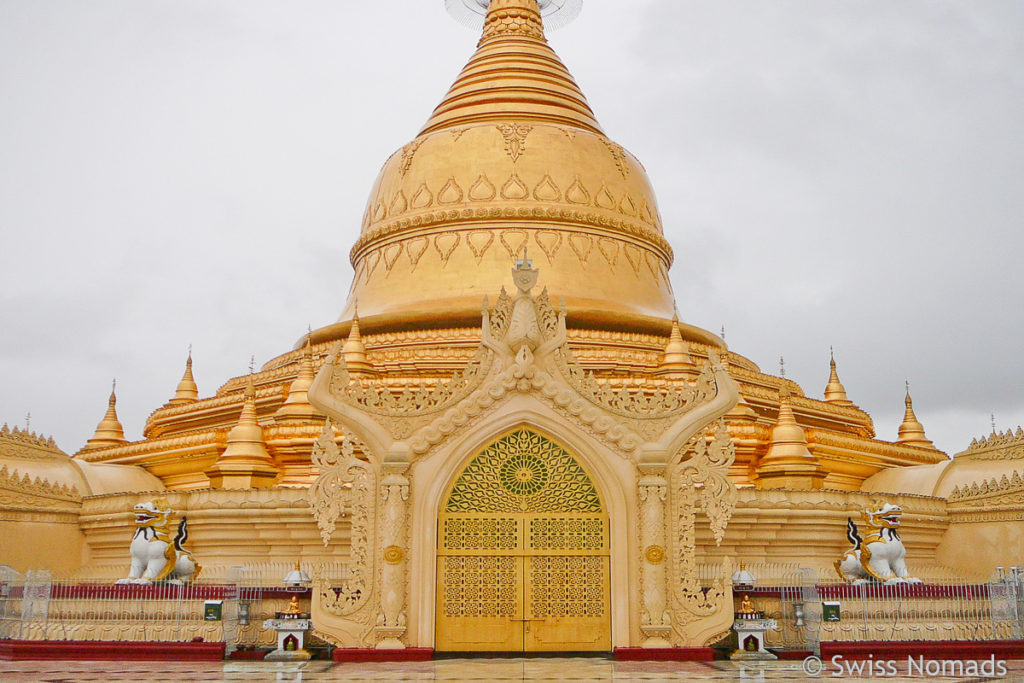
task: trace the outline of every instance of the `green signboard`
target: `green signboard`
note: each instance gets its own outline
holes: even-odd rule
[[[220,621],[222,618],[222,601],[218,600],[209,600],[204,602],[204,620],[209,621]]]

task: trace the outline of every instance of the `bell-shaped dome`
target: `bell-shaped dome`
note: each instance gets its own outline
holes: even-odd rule
[[[508,282],[512,261],[526,250],[542,269],[541,284],[566,301],[571,323],[662,329],[673,314],[673,298],[667,272],[674,256],[664,237],[652,186],[638,160],[604,135],[581,91],[544,36],[537,0],[491,0],[478,49],[416,139],[388,158],[371,191],[360,237],[350,253],[355,272],[349,300],[339,322],[352,320],[357,303],[364,328],[382,329],[411,324],[476,324],[483,296],[491,296]],[[342,333],[341,325],[316,334],[318,341]]]

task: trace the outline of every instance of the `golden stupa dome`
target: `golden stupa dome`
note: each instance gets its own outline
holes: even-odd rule
[[[418,136],[387,159],[371,191],[359,239],[350,253],[355,273],[348,302],[337,324],[317,332],[317,341],[343,334],[357,307],[363,328],[376,330],[407,325],[478,324],[482,299],[508,284],[513,260],[527,251],[541,269],[541,285],[567,303],[570,324],[666,332],[673,313],[673,295],[667,273],[674,255],[665,238],[653,190],[643,167],[631,154],[605,136],[578,86],[546,40],[537,0],[491,0],[478,48]],[[712,337],[684,325],[686,337]]]

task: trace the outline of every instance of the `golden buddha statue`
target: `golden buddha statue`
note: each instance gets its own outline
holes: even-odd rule
[[[287,608],[283,613],[291,615],[297,615],[301,613],[301,610],[299,604],[299,600],[297,595],[293,595]]]

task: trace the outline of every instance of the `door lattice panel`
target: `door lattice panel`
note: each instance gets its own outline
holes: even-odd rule
[[[533,550],[584,550],[599,551],[606,547],[606,521],[603,517],[593,516],[569,516],[567,517],[538,517],[529,519],[529,548]]]
[[[538,556],[530,558],[530,573],[529,580],[532,594],[528,610],[532,618],[588,617],[605,617],[607,601],[605,593],[607,558],[600,556]]]
[[[519,601],[518,558],[510,557],[462,556],[443,557],[444,584],[443,610],[445,617],[501,617],[512,618],[516,616]]]
[[[519,520],[513,517],[478,517],[446,516],[442,521],[441,538],[443,550],[482,550],[513,551],[519,546]]]

